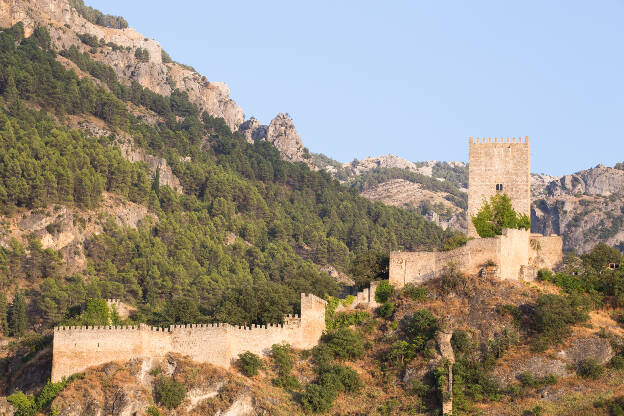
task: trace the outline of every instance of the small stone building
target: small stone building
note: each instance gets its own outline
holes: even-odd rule
[[[532,280],[540,268],[555,269],[562,261],[562,239],[557,235],[547,236],[533,234],[526,230],[504,229],[502,235],[491,238],[479,238],[471,219],[492,196],[498,194],[505,194],[510,197],[511,203],[516,212],[530,216],[530,150],[528,138],[523,139],[469,139],[469,179],[467,219],[469,240],[466,245],[450,251],[442,252],[390,252],[389,282],[396,287],[401,287],[408,283],[418,284],[438,276],[452,264],[458,271],[468,274],[475,274],[485,269],[500,279],[509,279]]]

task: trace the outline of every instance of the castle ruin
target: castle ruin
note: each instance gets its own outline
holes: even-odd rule
[[[226,368],[230,367],[239,354],[248,351],[258,354],[262,354],[268,351],[272,345],[286,342],[298,349],[306,349],[316,346],[325,328],[325,301],[313,295],[301,294],[301,316],[289,315],[283,324],[243,327],[224,324],[208,324],[174,325],[167,328],[150,327],[143,324],[124,327],[105,326],[87,327],[54,327],[52,372],[51,379],[54,383],[90,367],[113,361],[125,361],[137,358],[163,359],[169,353],[177,353],[187,356],[196,362],[207,363]]]
[[[518,214],[530,216],[530,150],[528,138],[498,139],[473,139],[472,136],[469,140],[469,177],[467,218],[469,239],[465,245],[450,251],[438,252],[404,252],[396,251],[390,253],[389,277],[390,283],[397,287],[402,287],[408,283],[419,284],[438,276],[452,264],[460,272],[468,274],[476,274],[485,269],[492,269],[492,274],[500,279],[533,280],[540,268],[553,269],[562,262],[562,239],[557,235],[546,236],[519,229],[504,229],[501,235],[490,238],[480,238],[471,220],[491,196],[498,194],[506,194],[510,199],[513,208]]]

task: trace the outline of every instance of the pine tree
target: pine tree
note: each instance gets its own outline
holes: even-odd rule
[[[8,323],[8,305],[5,293],[0,293],[0,335],[7,336],[9,332]]]
[[[151,187],[153,192],[155,192],[157,196],[160,196],[160,166],[158,166],[154,175],[154,176]]]
[[[20,337],[24,335],[28,327],[28,321],[26,301],[24,296],[21,292],[17,292],[14,297],[11,309],[9,326],[11,335],[16,337]]]

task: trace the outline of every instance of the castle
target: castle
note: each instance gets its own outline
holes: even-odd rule
[[[533,280],[539,268],[555,268],[562,260],[562,239],[558,236],[545,236],[518,229],[504,229],[501,235],[491,238],[480,238],[470,220],[490,197],[499,193],[508,195],[516,212],[530,216],[530,150],[528,140],[469,139],[468,234],[470,238],[464,246],[449,251],[437,252],[390,252],[389,282],[399,289],[408,283],[419,284],[442,274],[452,264],[462,273],[475,274],[484,269],[500,279]],[[124,327],[101,326],[95,327],[58,327],[54,328],[52,375],[53,383],[89,367],[113,361],[124,361],[137,358],[163,359],[170,352],[182,354],[196,361],[229,368],[238,355],[246,351],[262,355],[274,344],[286,342],[299,349],[311,348],[317,344],[325,329],[325,301],[313,295],[301,294],[301,316],[288,316],[283,325],[240,327],[226,324],[190,325],[174,325],[167,328],[160,328],[143,325]],[[376,307],[374,293],[378,282],[372,282],[370,287],[357,294],[351,307]]]
[[[530,216],[530,149],[528,137],[521,139],[474,139],[470,137],[469,142],[469,177],[467,218],[469,239],[465,245],[450,251],[438,252],[404,252],[396,251],[390,253],[389,277],[390,283],[397,287],[402,287],[408,283],[418,284],[439,276],[452,264],[458,271],[468,274],[476,274],[485,269],[500,279],[533,280],[540,268],[553,269],[562,262],[562,239],[557,235],[546,236],[519,229],[504,229],[501,235],[491,238],[480,238],[471,220],[491,196],[502,193],[509,197],[513,208],[518,214]]]
[[[226,324],[210,324],[174,325],[167,328],[150,327],[142,324],[136,326],[118,327],[110,326],[82,327],[54,327],[52,371],[51,379],[54,383],[90,367],[113,361],[125,361],[137,358],[163,359],[170,352],[182,354],[197,362],[208,363],[228,369],[238,355],[248,350],[257,354],[265,353],[272,345],[287,342],[295,348],[306,349],[316,346],[325,328],[325,301],[313,295],[301,294],[301,316],[289,315],[282,325],[240,327]]]

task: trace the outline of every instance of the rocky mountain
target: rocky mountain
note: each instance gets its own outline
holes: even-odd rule
[[[171,61],[163,52],[160,44],[155,40],[145,37],[132,28],[116,29],[94,24],[85,18],[70,0],[48,1],[0,0],[0,26],[9,27],[18,22],[23,22],[25,35],[29,36],[37,26],[45,22],[49,30],[53,48],[60,51],[74,46],[85,52],[92,51],[93,59],[111,66],[115,71],[120,80],[129,84],[135,82],[155,92],[167,96],[176,88],[188,93],[190,101],[197,105],[201,111],[206,111],[214,117],[222,117],[231,129],[235,130],[244,120],[243,110],[229,97],[230,91],[226,84],[219,82],[210,82],[191,68]],[[94,44],[102,44],[110,46],[98,50],[92,49]]]
[[[550,181],[546,186],[534,192],[532,208],[532,230],[544,234],[553,233],[563,235],[564,249],[585,252],[601,241],[624,250],[624,170],[599,165],[594,168],[585,170]]]
[[[601,241],[624,250],[624,169],[599,165],[593,168],[560,177],[543,174],[532,174],[532,231],[547,235],[555,233],[563,237],[565,250],[584,253]],[[466,192],[468,166],[462,162],[442,162],[436,161],[412,162],[394,155],[386,155],[345,163],[339,166],[324,159],[324,169],[343,182],[358,187],[365,198],[406,209],[415,209],[440,226],[464,232],[466,228],[465,206],[449,192],[449,187],[459,193]],[[446,188],[440,188],[443,182]]]

